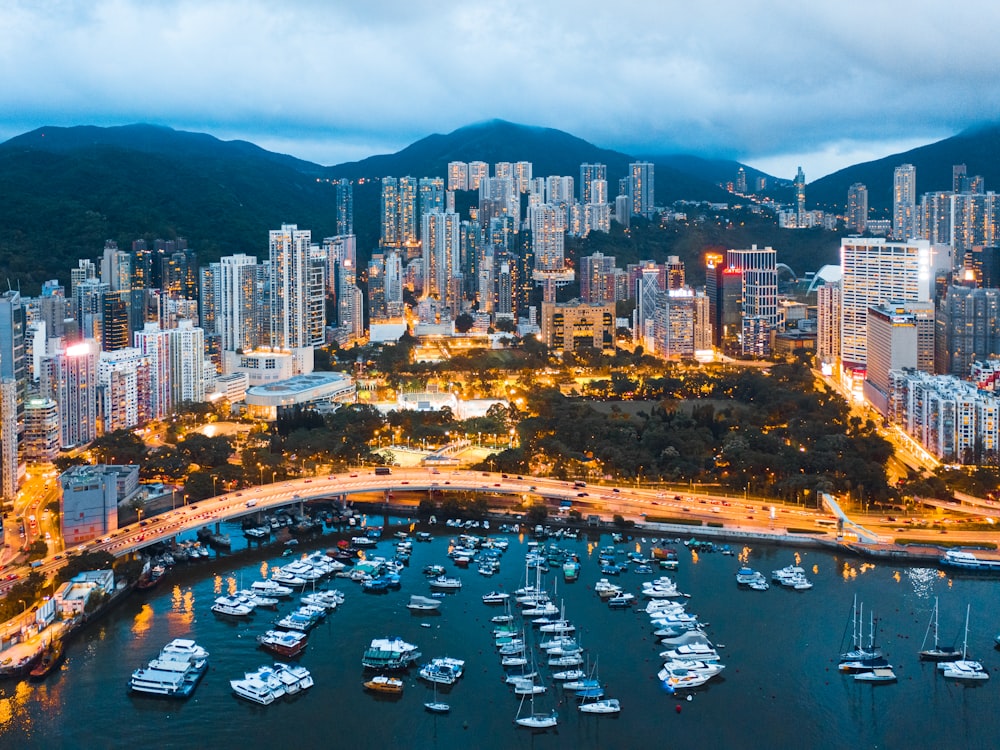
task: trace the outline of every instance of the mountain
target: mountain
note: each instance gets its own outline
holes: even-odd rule
[[[210,136],[145,125],[112,128],[80,127],[44,127],[0,144],[0,264],[0,276],[23,285],[24,292],[31,293],[46,279],[61,278],[65,283],[78,258],[98,257],[107,238],[127,249],[135,238],[187,238],[203,263],[234,252],[262,255],[267,249],[267,231],[285,222],[311,228],[318,237],[335,233],[334,189],[318,177],[324,168],[290,157],[271,153],[243,141],[224,142]]]
[[[418,177],[447,175],[447,164],[452,161],[484,161],[491,165],[503,161],[527,161],[532,163],[534,176],[563,175],[578,177],[581,163],[602,163],[607,166],[608,188],[611,197],[617,194],[617,180],[628,173],[628,164],[637,161],[637,157],[599,147],[563,131],[517,124],[502,120],[491,120],[460,128],[446,135],[438,134],[430,135],[393,154],[373,156],[360,161],[342,164],[329,168],[328,175],[353,179],[408,175]],[[675,166],[668,158],[655,157],[655,201],[661,205],[685,198],[725,202],[732,197],[699,172],[698,168],[712,162],[698,159],[696,165],[683,161],[684,167]],[[729,179],[734,179],[739,165],[731,167]]]
[[[808,184],[806,193],[808,205],[829,208],[837,207],[843,210],[850,184],[861,183],[867,186],[869,207],[877,213],[892,210],[893,174],[895,167],[908,163],[916,167],[917,195],[939,191],[952,191],[952,165],[967,164],[968,176],[983,175],[987,190],[996,190],[1000,183],[1000,124],[994,123],[968,129],[952,137],[898,154],[845,168]]]

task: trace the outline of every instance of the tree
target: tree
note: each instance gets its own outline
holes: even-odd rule
[[[146,453],[146,446],[138,436],[130,430],[120,429],[99,437],[91,443],[91,448],[100,463],[121,465],[140,464]]]
[[[472,316],[467,313],[462,313],[456,317],[454,323],[456,331],[460,333],[466,333],[471,329],[474,324],[474,320]]]

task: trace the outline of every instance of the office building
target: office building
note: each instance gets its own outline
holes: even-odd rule
[[[930,243],[924,240],[913,240],[909,242],[890,242],[880,238],[846,238],[841,241],[842,291],[841,318],[841,357],[844,367],[864,367],[867,360],[867,316],[869,308],[893,302],[927,302],[931,300],[933,261]]]
[[[602,351],[613,351],[615,330],[615,303],[600,305],[589,305],[578,300],[573,300],[565,303],[543,301],[541,307],[541,333],[543,342],[553,351],[563,353],[586,348],[591,348]]]
[[[766,356],[770,354],[770,333],[777,329],[779,321],[777,298],[777,270],[776,251],[769,247],[759,249],[755,244],[749,249],[729,249],[726,254],[726,267],[730,275],[739,274],[741,287],[739,304],[740,332],[740,350],[743,355]]]

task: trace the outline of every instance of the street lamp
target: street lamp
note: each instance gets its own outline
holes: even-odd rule
[[[213,484],[213,497],[217,495],[216,485],[217,481],[217,476],[213,474],[212,478]]]
[[[263,468],[262,464],[258,464],[259,471],[260,475],[260,479],[259,484],[263,485]]]

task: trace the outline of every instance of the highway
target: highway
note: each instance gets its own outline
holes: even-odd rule
[[[51,554],[31,567],[22,566],[12,571],[19,579],[32,570],[48,576],[66,564],[66,556],[77,552],[106,551],[119,558],[154,544],[202,527],[311,500],[365,494],[448,492],[469,492],[513,499],[545,498],[551,510],[568,500],[581,515],[598,514],[605,518],[615,514],[639,523],[652,518],[688,518],[717,523],[731,529],[780,533],[793,528],[836,534],[833,517],[823,512],[792,506],[690,492],[677,494],[659,489],[627,486],[593,485],[547,478],[461,470],[422,468],[404,469],[394,468],[390,475],[377,474],[371,469],[360,469],[334,475],[290,480],[231,492],[177,508],[118,529],[103,537],[64,552]],[[898,528],[900,522],[868,516],[857,520],[878,533],[906,532],[907,537],[925,537],[931,542],[939,532]],[[0,593],[5,593],[16,579],[0,581]],[[978,535],[961,535],[974,542]]]
[[[770,527],[801,526],[823,517],[806,510],[775,507],[772,520],[768,506],[702,494],[673,495],[660,490],[622,486],[580,486],[572,481],[507,475],[499,473],[427,468],[397,469],[389,475],[376,474],[372,469],[351,471],[335,475],[292,480],[235,491],[180,507],[126,526],[103,537],[62,553],[53,552],[33,567],[25,566],[4,572],[22,577],[33,570],[48,576],[66,564],[66,555],[87,551],[106,551],[117,557],[129,555],[144,548],[205,526],[310,500],[362,494],[449,492],[470,492],[524,500],[532,497],[545,499],[555,507],[567,500],[585,516],[593,512],[605,516],[617,514],[640,523],[648,516],[697,518],[723,523],[727,526]],[[0,581],[0,593],[5,592],[16,579]]]

